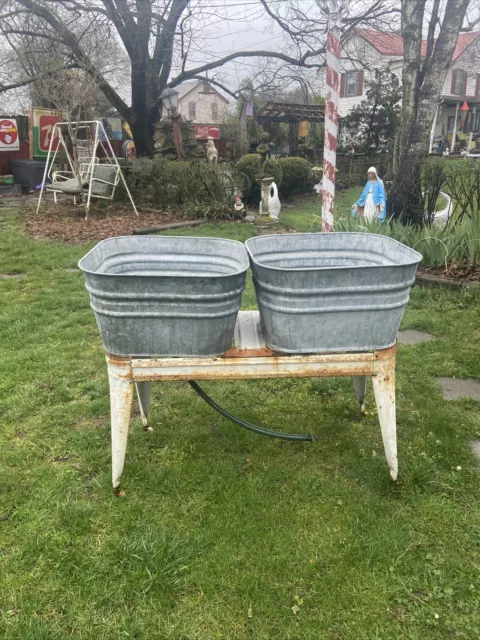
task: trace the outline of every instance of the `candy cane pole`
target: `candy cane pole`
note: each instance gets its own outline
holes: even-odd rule
[[[340,63],[340,45],[342,0],[328,0],[327,6],[328,14],[328,30],[326,52],[325,105],[324,161],[323,167],[322,212],[322,231],[327,232],[333,231],[334,213],[336,157],[338,126],[338,110]]]

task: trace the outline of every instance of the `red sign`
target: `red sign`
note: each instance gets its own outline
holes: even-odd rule
[[[220,139],[220,130],[218,126],[214,126],[195,124],[195,137],[198,139],[206,139],[210,137],[217,140]]]
[[[39,127],[39,149],[44,152],[48,152],[50,144],[51,137],[54,125],[58,122],[60,122],[60,117],[52,115],[40,115],[38,129]],[[52,146],[52,150],[56,150],[58,145],[58,136],[55,136]]]
[[[0,149],[5,150],[19,150],[19,144],[18,131],[15,119],[2,119],[0,122]]]

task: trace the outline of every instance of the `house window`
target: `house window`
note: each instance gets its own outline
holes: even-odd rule
[[[466,94],[467,73],[465,70],[457,69],[453,71],[452,78],[452,94],[462,96]]]
[[[218,104],[216,103],[212,103],[211,106],[211,111],[213,121],[218,119]]]
[[[354,70],[342,74],[341,78],[340,97],[355,97],[363,95],[363,82],[364,74],[363,70],[358,71]]]
[[[349,97],[357,96],[358,71],[353,71],[346,74],[346,96]]]
[[[196,117],[196,103],[190,102],[189,101],[188,106],[189,119],[195,119]]]

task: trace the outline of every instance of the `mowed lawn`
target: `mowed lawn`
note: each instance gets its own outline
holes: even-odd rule
[[[81,273],[68,271],[92,245],[72,246],[27,239],[19,229],[18,213],[10,213],[0,234],[0,274],[23,273],[23,278],[0,279],[0,637],[9,640],[148,640],[314,640],[325,639],[372,640],[460,638],[474,640],[480,637],[480,474],[468,442],[480,438],[480,403],[473,401],[443,401],[435,376],[480,377],[480,298],[465,292],[414,289],[402,327],[426,329],[437,338],[421,345],[399,347],[397,375],[399,483],[390,482],[370,385],[365,418],[360,416],[349,379],[204,383],[204,388],[230,412],[271,429],[314,434],[314,443],[292,443],[263,438],[232,425],[210,409],[184,382],[154,385],[150,434],[143,431],[136,406],[122,484],[126,496],[117,499],[111,491],[108,384],[102,348]],[[184,231],[186,235],[216,235],[243,240],[254,232],[251,225],[224,224]],[[245,309],[255,306],[250,278],[244,299]]]

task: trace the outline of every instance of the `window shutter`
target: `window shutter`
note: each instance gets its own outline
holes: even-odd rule
[[[357,72],[357,96],[362,96],[363,92],[364,78],[364,72],[365,71],[361,70]]]
[[[341,76],[340,92],[340,96],[341,98],[345,97],[346,76],[346,74],[344,73],[342,73]]]
[[[452,72],[451,95],[455,95],[456,76],[457,72],[458,71],[454,70]]]
[[[463,91],[462,95],[465,96],[467,95],[467,83],[468,75],[466,71],[464,71],[464,76]]]
[[[480,93],[480,74],[477,74],[476,79],[475,97],[479,97]]]

